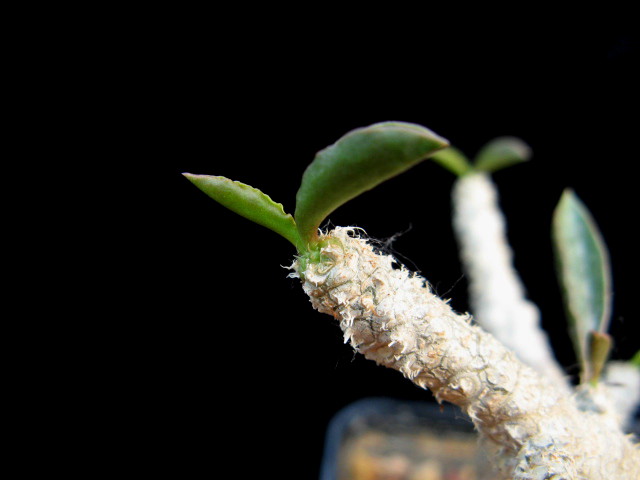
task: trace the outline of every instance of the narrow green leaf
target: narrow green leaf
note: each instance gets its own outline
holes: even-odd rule
[[[473,171],[473,167],[468,159],[461,151],[454,147],[448,147],[433,154],[431,158],[442,166],[456,175],[461,176]]]
[[[476,156],[474,163],[474,167],[478,170],[488,172],[493,172],[515,164],[527,161],[531,158],[532,153],[530,147],[521,140],[515,137],[510,137],[499,137],[487,143],[479,152]]]
[[[291,215],[285,213],[282,205],[273,201],[270,197],[259,190],[248,185],[219,176],[196,175],[185,173],[185,177],[201,190],[222,205],[240,215],[279,234],[288,240],[300,251],[301,244],[295,222]]]
[[[608,359],[612,346],[612,338],[609,334],[601,332],[591,331],[588,335],[589,359],[589,371],[584,380],[595,384],[599,381],[601,374]]]
[[[334,144],[319,152],[304,173],[297,195],[295,217],[301,237],[306,244],[312,244],[317,236],[317,230],[323,220],[333,211],[344,203],[390,178],[403,172],[438,150],[448,146],[448,142],[429,130],[418,125],[400,122],[385,122],[354,130],[345,135]]]
[[[566,189],[563,194],[554,212],[552,228],[552,234],[559,280],[569,321],[575,349],[583,368],[583,374],[589,375],[588,336],[590,331],[605,333],[609,325],[611,304],[611,276],[607,249],[595,222],[588,210],[572,190]]]

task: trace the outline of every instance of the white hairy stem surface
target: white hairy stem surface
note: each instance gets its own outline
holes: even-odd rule
[[[459,244],[462,263],[469,280],[470,305],[476,322],[492,334],[505,345],[516,352],[521,360],[552,380],[561,388],[569,389],[564,373],[556,361],[546,334],[540,327],[540,316],[538,308],[526,298],[523,285],[513,265],[513,254],[508,242],[506,232],[506,222],[498,203],[497,189],[487,173],[474,173],[459,178],[456,182],[452,193],[454,230]]]
[[[640,369],[629,362],[611,361],[606,365],[603,377],[603,382],[609,393],[613,407],[619,415],[622,428],[629,426],[640,403]]]
[[[515,355],[492,336],[473,324],[469,316],[456,314],[446,302],[434,295],[424,279],[397,265],[393,257],[377,253],[366,240],[352,236],[354,229],[338,228],[323,237],[323,246],[319,261],[311,262],[296,261],[293,266],[315,308],[337,318],[345,338],[357,351],[379,364],[397,370],[420,387],[430,389],[438,400],[454,403],[468,414],[485,440],[495,446],[497,467],[517,480],[546,479],[638,479],[640,474],[640,452],[609,417],[595,407],[580,411],[573,399],[547,379],[518,360]]]

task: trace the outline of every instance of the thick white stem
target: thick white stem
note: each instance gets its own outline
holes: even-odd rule
[[[464,176],[457,180],[452,193],[454,230],[459,244],[461,259],[469,280],[470,304],[476,322],[492,334],[505,345],[516,352],[522,361],[548,377],[560,387],[568,391],[568,385],[563,371],[555,359],[546,334],[540,327],[539,309],[525,297],[525,290],[513,265],[513,254],[507,240],[505,219],[499,207],[496,187],[487,173],[475,173]]]
[[[547,379],[519,361],[514,354],[492,336],[470,322],[470,316],[456,314],[447,303],[434,295],[424,279],[401,268],[394,268],[395,262],[392,257],[376,253],[365,240],[350,236],[354,229],[339,228],[326,235],[319,262],[309,263],[303,271],[301,262],[295,262],[293,268],[303,280],[303,287],[315,308],[338,319],[346,340],[367,358],[398,371],[421,387],[431,389],[438,400],[454,403],[470,416],[480,433],[495,446],[500,455],[496,462],[503,472],[509,472],[515,480],[548,479],[637,479],[640,475],[640,452],[609,417],[596,409],[580,411],[573,399]]]

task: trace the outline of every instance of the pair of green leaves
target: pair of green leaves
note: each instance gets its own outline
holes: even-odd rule
[[[254,222],[273,230],[291,242],[300,254],[309,251],[317,241],[318,228],[327,216],[337,208],[351,199],[410,168],[439,150],[448,146],[448,142],[428,129],[418,125],[401,122],[384,122],[351,131],[334,144],[319,152],[304,173],[296,198],[295,217],[285,212],[282,205],[273,201],[269,196],[248,185],[219,176],[196,175],[185,173],[186,177],[206,194],[224,206]]]
[[[531,150],[529,146],[521,140],[515,137],[505,136],[490,140],[478,153],[472,163],[460,150],[453,147],[446,148],[434,154],[433,159],[442,166],[458,176],[462,176],[469,173],[478,172],[484,172],[491,173],[515,164],[527,161],[531,158]]]

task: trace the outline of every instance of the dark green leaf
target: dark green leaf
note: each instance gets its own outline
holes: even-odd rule
[[[515,137],[500,137],[491,141],[484,146],[477,155],[474,162],[474,167],[478,170],[488,172],[493,172],[517,163],[523,162],[529,160],[531,156],[531,150],[529,146],[521,140]]]
[[[448,147],[433,154],[431,158],[442,166],[456,175],[461,176],[474,170],[467,157],[459,150],[454,147]]]
[[[315,241],[320,223],[333,211],[344,203],[390,178],[401,173],[429,156],[438,150],[448,146],[447,141],[425,128],[417,125],[399,122],[385,122],[352,131],[340,139],[334,144],[319,152],[304,173],[300,188],[297,194],[295,217],[301,237],[307,245]]]
[[[219,176],[196,175],[185,173],[185,177],[210,197],[225,207],[254,222],[270,229],[287,239],[299,249],[301,244],[294,219],[291,215],[285,213],[281,204],[275,202],[261,191],[248,185]]]
[[[605,333],[608,328],[611,304],[611,286],[610,269],[607,249],[594,220],[586,207],[571,189],[566,189],[563,194],[554,213],[552,231],[559,280],[563,293],[563,298],[570,324],[575,350],[582,364],[584,373],[589,372],[588,337],[590,331]]]

